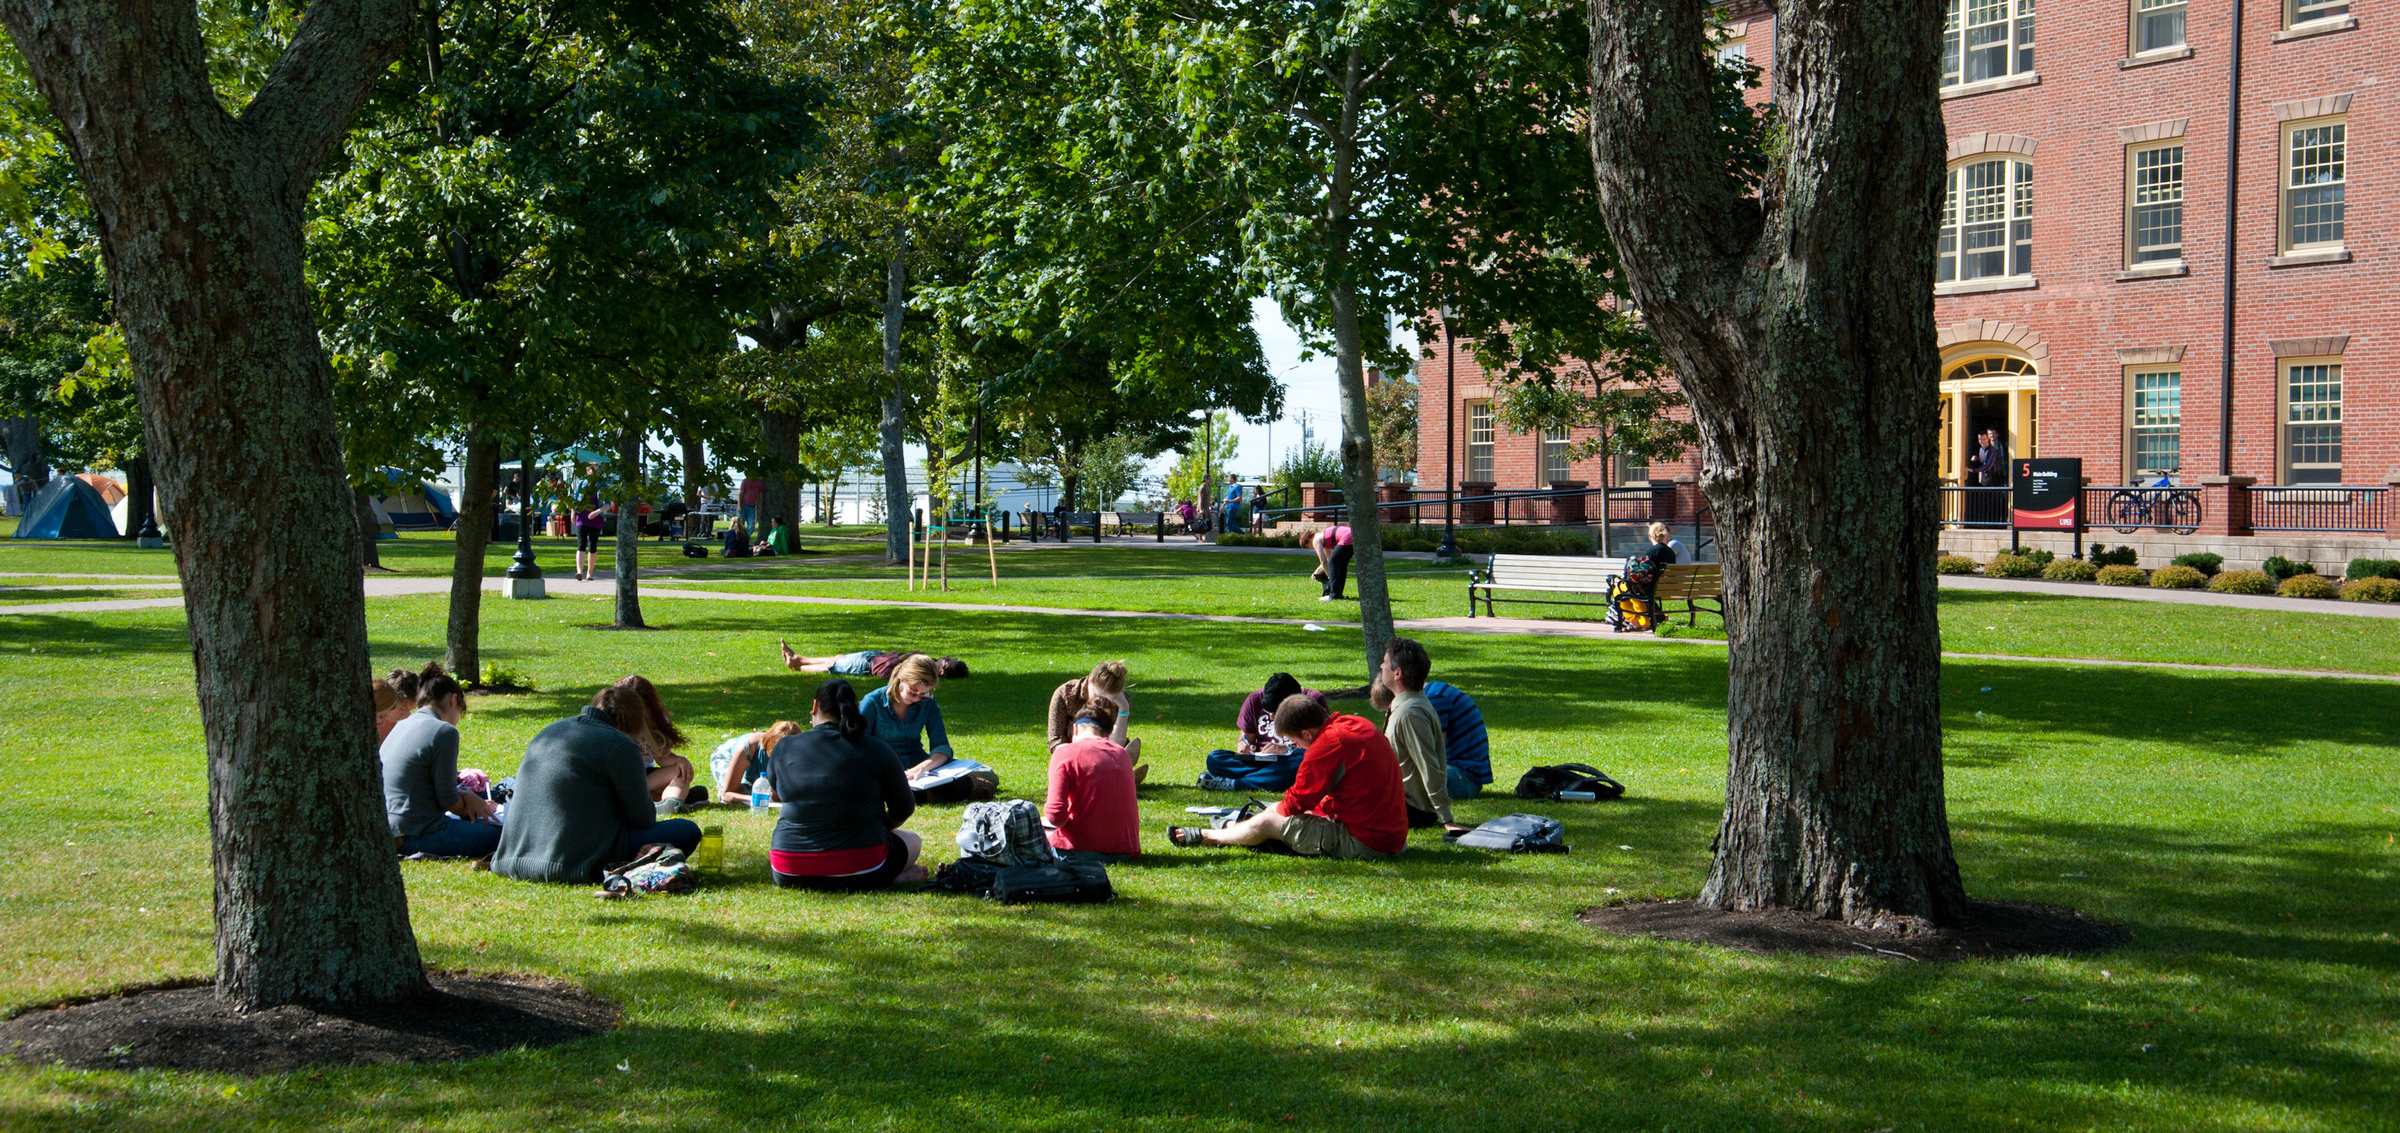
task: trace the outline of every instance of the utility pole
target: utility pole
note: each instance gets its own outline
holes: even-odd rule
[[[1443,539],[1436,553],[1437,559],[1454,560],[1457,556],[1455,537],[1455,506],[1456,500],[1453,461],[1455,446],[1455,376],[1456,346],[1451,324],[1452,310],[1445,306],[1440,309],[1447,357],[1444,420],[1444,452],[1445,526]]]

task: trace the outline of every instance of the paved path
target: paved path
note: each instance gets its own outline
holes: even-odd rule
[[[1357,622],[1246,616],[940,602],[688,590],[669,586],[644,586],[642,595],[652,598],[777,604],[917,609],[1120,619],[1357,629]],[[1453,617],[1396,620],[1395,627],[1404,631],[1577,638],[1629,645],[1723,649],[1725,641],[1705,638],[1664,638],[1651,634],[1617,634],[1602,623],[1490,617]],[[2338,671],[2087,658],[1945,652],[1943,658],[1958,660],[2167,669],[2194,672],[2366,680],[2400,683],[2400,675]],[[0,615],[122,611],[182,607],[181,597],[0,606]],[[367,578],[364,591],[369,598],[448,593],[447,578]],[[613,580],[601,579],[580,582],[571,578],[546,580],[553,595],[606,596],[613,594]],[[495,591],[505,590],[505,579],[487,580]]]

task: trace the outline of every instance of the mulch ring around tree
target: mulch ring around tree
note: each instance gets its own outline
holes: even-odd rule
[[[1623,904],[1586,910],[1577,919],[1585,925],[1612,933],[1712,945],[1760,954],[1791,952],[1817,957],[1876,957],[1892,961],[1945,961],[2067,955],[2104,951],[2131,941],[2127,930],[2068,909],[2023,902],[1971,902],[1969,917],[1959,925],[1939,928],[1916,923],[1899,930],[1861,928],[1795,911],[1727,912],[1700,906],[1693,900],[1679,900]]]
[[[216,1001],[209,983],[156,986],[28,1010],[0,1024],[0,1056],[24,1065],[61,1065],[76,1069],[174,1069],[260,1075],[328,1065],[365,1065],[462,1060],[518,1048],[560,1045],[614,1029],[618,1008],[570,984],[528,976],[432,971],[433,992],[396,1005],[328,1010],[292,1005],[244,1013]]]

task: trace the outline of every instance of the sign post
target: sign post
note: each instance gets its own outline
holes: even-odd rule
[[[2082,557],[2082,479],[2080,458],[2014,459],[2011,487],[2011,552],[2018,550],[2020,532],[2028,530],[2073,532],[2075,557]]]

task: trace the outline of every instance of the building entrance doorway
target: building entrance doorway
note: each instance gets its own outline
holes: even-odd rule
[[[1997,447],[2004,458],[2012,452],[2009,413],[2009,393],[1974,393],[1965,396],[1967,411],[1966,415],[1965,448],[1959,467],[1969,469],[1979,447],[1979,438],[1988,430],[1997,434]],[[2007,484],[2005,462],[1996,483]],[[1968,483],[1982,483],[1970,473]]]

